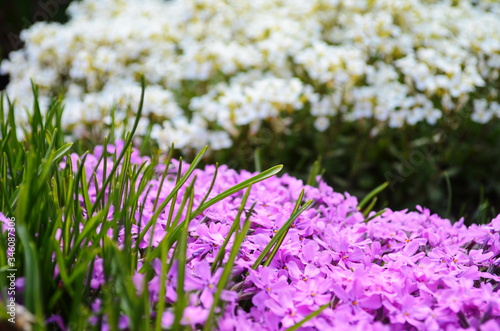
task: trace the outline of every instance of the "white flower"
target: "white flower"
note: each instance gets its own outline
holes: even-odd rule
[[[405,120],[407,116],[407,112],[405,111],[399,111],[395,112],[391,112],[389,118],[389,127],[394,128],[398,128],[403,126],[405,122]]]
[[[488,105],[486,100],[482,99],[478,100],[474,100],[474,108],[473,113],[471,116],[472,120],[481,124],[487,123],[494,115],[495,114],[492,110],[488,109]]]
[[[320,116],[322,117],[317,117],[314,122],[314,126],[318,131],[323,132],[329,127],[330,123],[329,119],[326,117]]]
[[[432,125],[436,124],[437,120],[442,117],[442,113],[440,110],[436,109],[431,106],[424,108],[424,114],[423,118],[430,124]]]
[[[209,135],[209,139],[210,145],[213,150],[217,150],[224,149],[228,148],[232,146],[232,141],[228,133],[224,131],[214,131],[216,132],[211,132]]]
[[[40,86],[40,94],[45,104],[62,91],[67,95],[67,110],[74,113],[64,115],[65,128],[81,130],[76,135],[82,136],[84,128],[103,129],[110,123],[110,108],[115,107],[115,118],[121,122],[138,108],[140,92],[139,76],[143,73],[148,81],[142,123],[157,122],[154,136],[164,148],[174,141],[182,148],[196,148],[210,142],[219,146],[229,146],[225,138],[213,138],[212,133],[225,129],[229,137],[238,137],[248,124],[257,129],[264,122],[283,123],[285,118],[293,119],[296,111],[309,110],[317,128],[328,128],[325,120],[341,112],[346,122],[371,117],[394,128],[425,121],[433,125],[442,114],[455,111],[463,101],[496,85],[500,76],[500,2],[493,0],[482,0],[472,6],[469,0],[446,1],[388,0],[361,1],[341,0],[240,0],[229,3],[221,0],[84,0],[72,2],[68,10],[71,19],[65,24],[37,23],[20,34],[26,45],[0,64],[0,71],[10,74],[11,81],[6,91],[21,109],[32,106],[31,79]],[[479,107],[472,114],[472,120],[485,123],[500,112],[492,101],[489,106]],[[27,115],[18,110],[19,122],[26,123]],[[492,96],[480,95],[479,99],[496,100]],[[443,100],[436,110],[434,100]],[[118,124],[119,131],[127,129]]]

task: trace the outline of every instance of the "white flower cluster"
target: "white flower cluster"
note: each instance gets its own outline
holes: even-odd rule
[[[220,83],[203,96],[191,99],[190,108],[207,120],[216,123],[221,126],[227,131],[237,135],[238,127],[250,124],[254,131],[258,130],[262,120],[273,118],[281,118],[283,114],[289,114],[304,107],[304,100],[310,100],[314,95],[311,86],[305,84],[298,78],[283,79],[272,76],[267,76],[256,73],[244,73],[236,76],[230,80],[229,84]]]
[[[46,105],[54,97],[65,95],[64,125],[77,135],[84,135],[89,128],[104,128],[113,121],[121,131],[127,129],[127,120],[136,110],[140,93],[139,75],[144,74],[149,83],[139,133],[144,134],[151,129],[151,135],[166,149],[173,143],[179,148],[196,148],[209,143],[215,149],[229,148],[244,126],[249,125],[251,133],[258,130],[263,121],[281,121],[281,128],[293,123],[295,111],[307,112],[318,131],[327,131],[332,116],[341,116],[347,122],[371,117],[394,128],[426,121],[431,124],[465,104],[472,104],[472,120],[483,124],[500,116],[497,87],[500,80],[500,3],[495,0],[358,0],[234,0],[82,0],[71,4],[69,12],[71,18],[67,24],[37,23],[21,34],[26,46],[1,64],[1,69],[12,77],[6,93],[23,108],[32,104],[31,80],[38,85],[42,104]],[[20,120],[26,120],[26,113],[19,111]]]

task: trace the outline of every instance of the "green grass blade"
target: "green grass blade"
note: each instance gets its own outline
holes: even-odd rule
[[[256,148],[254,154],[255,171],[257,172],[261,172],[262,171],[262,167],[261,152],[260,148]]]
[[[303,205],[300,209],[290,216],[289,220],[280,228],[276,234],[266,246],[256,260],[252,266],[255,271],[262,262],[268,253],[274,246],[278,241],[282,241],[284,237],[283,235],[286,234],[294,220],[314,202],[310,200]],[[269,264],[273,258],[269,258]]]
[[[275,237],[278,239],[271,252],[271,253],[264,263],[263,265],[265,266],[269,266],[272,261],[277,253],[283,242],[288,232],[291,225],[296,218],[311,205],[313,201],[311,200],[306,203],[305,203],[303,207],[299,209],[296,213],[291,216],[289,223],[287,222],[287,226],[283,227],[283,233],[278,232],[278,233]]]
[[[184,289],[186,267],[187,253],[188,228],[194,201],[194,179],[186,192],[186,196],[189,196],[189,201],[186,218],[180,226],[182,227],[182,232],[177,243],[178,276],[177,283],[177,301],[175,305],[174,315],[174,322],[172,328],[177,331],[180,327],[180,322],[183,316],[184,310],[187,305],[187,296]],[[164,247],[162,247],[162,251],[166,251]]]
[[[141,76],[141,94],[139,106],[136,115],[134,124],[131,130],[126,139],[122,150],[115,163],[114,163],[111,171],[107,178],[104,181],[103,185],[99,191],[92,209],[89,213],[92,215],[102,199],[103,199],[107,188],[118,169],[124,157],[132,143],[132,139],[137,129],[142,112],[144,103],[144,98],[146,85],[144,76]]]
[[[172,146],[167,157],[167,159],[165,163],[165,169],[162,175],[160,183],[155,200],[153,208],[153,210],[156,210],[160,195],[161,192],[164,184],[165,179],[168,173],[169,166],[173,156],[173,146]]]
[[[199,206],[191,215],[191,219],[199,215],[207,208],[227,197],[245,188],[258,182],[266,179],[276,174],[282,169],[283,165],[278,165],[263,172],[240,183],[218,195],[201,206]],[[162,240],[158,246],[165,245],[170,248],[179,239],[182,224],[167,232],[167,234]],[[156,250],[151,252],[151,253],[145,261],[149,262],[153,259],[159,256],[158,250]],[[145,266],[142,267],[141,272],[145,271]]]
[[[203,205],[205,203],[213,189],[215,182],[216,178],[217,178],[219,166],[217,162],[215,165],[215,169],[213,177],[211,183],[207,192],[200,202],[199,205]]]
[[[384,210],[381,210],[364,221],[366,223],[367,223],[371,220],[383,214],[384,212],[385,214],[386,209],[382,209]]]
[[[88,191],[88,188],[87,179],[85,167],[82,167],[81,170],[82,170],[81,175],[81,182],[82,188],[81,193],[83,197],[86,210],[86,211],[90,211],[92,208],[92,206]],[[87,214],[87,219],[88,219],[92,216],[89,214]]]
[[[286,329],[286,331],[293,331],[297,330],[303,325],[307,322],[315,317],[320,315],[324,310],[330,306],[330,302],[326,304],[322,305],[318,310],[314,311],[309,314],[302,320],[296,324]]]
[[[210,309],[209,314],[205,323],[203,330],[206,331],[210,330],[212,327],[212,323],[215,314],[215,310],[218,305],[222,292],[226,287],[233,270],[234,263],[243,241],[247,233],[251,223],[249,218],[246,218],[242,231],[237,233],[233,246],[231,250],[229,258],[225,265],[215,293],[213,303]],[[242,205],[244,209],[244,204],[242,201]]]
[[[206,151],[209,148],[206,146],[201,150],[195,158],[186,172],[181,178],[174,188],[160,205],[157,210],[153,215],[150,221],[144,228],[140,234],[137,240],[140,241],[155,222],[167,204],[171,201],[174,196],[186,182],[201,160]]]
[[[364,206],[372,200],[375,196],[381,192],[386,188],[389,186],[389,182],[385,182],[367,194],[358,205],[358,210],[362,210]]]
[[[363,211],[363,216],[366,217],[369,215],[369,214],[373,209],[378,199],[377,197],[374,197],[371,201],[367,208]]]
[[[247,189],[240,205],[240,207],[231,227],[225,239],[218,252],[216,257],[213,262],[211,268],[212,274],[218,268],[224,257],[227,245],[233,233],[238,231],[240,224],[241,215],[244,210],[247,201],[251,190],[251,186],[247,188]]]
[[[193,214],[194,217],[199,215],[205,210],[216,203],[237,192],[245,188],[258,182],[266,179],[275,175],[281,171],[283,167],[282,165],[277,165],[265,171],[242,182],[223,192],[202,205],[197,208]]]
[[[53,161],[54,162],[58,162],[62,157],[66,155],[73,145],[73,143],[68,143],[58,149],[55,153],[55,155]]]
[[[321,156],[314,162],[308,177],[306,184],[312,186],[316,186],[317,184],[316,177],[323,174],[325,170],[321,168],[322,157]]]
[[[37,324],[43,323],[43,307],[44,305],[42,295],[43,291],[41,286],[40,277],[39,260],[36,247],[34,243],[30,239],[27,228],[22,224],[18,224],[16,228],[17,234],[19,235],[20,241],[23,247],[25,265],[24,263],[25,273],[26,289],[25,296],[27,309],[35,315]]]

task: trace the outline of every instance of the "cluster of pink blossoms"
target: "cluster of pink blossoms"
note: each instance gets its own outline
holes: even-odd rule
[[[486,225],[465,226],[462,221],[452,223],[419,206],[413,212],[388,210],[367,222],[357,207],[356,197],[336,192],[322,181],[317,187],[305,186],[302,181],[284,174],[253,185],[246,208],[255,203],[251,217],[251,227],[240,249],[230,283],[223,295],[224,309],[219,312],[216,324],[218,330],[283,330],[299,322],[322,305],[329,304],[320,314],[304,324],[300,330],[500,330],[500,215]],[[206,210],[189,223],[185,290],[191,295],[181,323],[197,329],[206,321],[222,270],[210,271],[211,266],[236,216],[243,197],[244,191],[234,194]],[[250,269],[256,259],[278,230],[289,218],[302,189],[305,189],[305,200],[313,200],[313,204],[294,221],[283,243],[269,266]],[[153,207],[160,185],[160,174],[165,166],[159,165],[157,180],[153,180],[141,198],[145,208],[137,217],[132,232],[136,233],[145,227],[154,213]],[[178,265],[174,263],[166,278],[166,309],[162,314],[162,325],[165,329],[172,325],[174,318],[172,305],[176,302],[177,274]],[[220,165],[211,197],[252,176],[248,171],[239,172]],[[215,171],[215,166],[208,166],[203,170],[195,170],[194,201],[197,206],[209,188]],[[141,249],[147,247],[150,239],[155,247],[166,234],[165,228],[170,205],[166,206],[156,223],[140,244]],[[102,180],[103,164],[98,161],[104,150],[100,146],[84,161],[88,173],[96,172],[98,180]],[[147,283],[151,300],[158,300],[161,264],[156,259],[152,265],[157,274]],[[160,202],[173,190],[178,163],[174,161],[159,194]],[[103,284],[102,259],[96,261],[91,287],[96,290]],[[145,275],[137,271],[133,279],[140,294]],[[149,160],[134,151],[131,162],[140,164]],[[96,189],[92,180],[89,185],[90,200],[95,199]],[[97,314],[101,304],[98,299],[92,306]],[[184,188],[179,193],[176,204],[180,205]],[[121,326],[127,328],[127,317],[123,316]],[[112,167],[112,159],[108,158],[107,166]],[[113,145],[108,151],[116,151]],[[74,162],[79,158],[71,155]]]

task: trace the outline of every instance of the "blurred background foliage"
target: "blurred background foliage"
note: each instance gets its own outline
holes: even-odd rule
[[[414,209],[415,205],[426,206],[436,213],[455,221],[464,216],[467,224],[489,222],[500,210],[500,122],[492,121],[487,124],[477,124],[470,120],[471,109],[464,108],[461,113],[450,114],[433,125],[422,123],[397,129],[378,127],[374,121],[364,120],[354,123],[344,122],[339,116],[325,133],[314,130],[313,119],[305,112],[293,114],[302,117],[287,134],[276,134],[272,123],[268,123],[249,139],[237,141],[231,149],[218,151],[205,158],[206,163],[218,162],[237,169],[255,170],[268,168],[276,164],[284,164],[287,173],[306,180],[315,161],[319,160],[323,173],[324,180],[339,192],[347,192],[360,198],[385,181],[389,182],[389,188],[380,194],[376,209],[388,207],[394,210],[407,208]],[[11,50],[20,49],[19,32],[36,21],[47,20],[62,22],[66,20],[65,10],[69,4],[68,0],[29,1],[25,0],[0,0],[0,45],[2,58],[6,58]],[[103,141],[79,141],[75,147],[80,153]],[[144,153],[155,153],[156,146],[141,146]],[[8,77],[1,77],[0,88],[5,87]],[[194,156],[177,153],[177,157],[182,155],[188,160]],[[256,162],[255,155],[261,155]]]
[[[378,196],[377,209],[388,207],[394,210],[407,208],[414,209],[416,205],[426,206],[443,217],[447,217],[454,221],[463,216],[467,224],[489,222],[500,210],[500,123],[479,124],[470,120],[470,115],[464,116],[454,114],[440,120],[435,126],[420,122],[414,126],[406,126],[400,129],[383,128],[374,135],[375,122],[368,120],[351,123],[343,122],[340,118],[324,133],[317,132],[311,123],[306,123],[307,116],[294,127],[291,135],[274,136],[271,130],[262,130],[251,139],[239,142],[236,148],[214,154],[209,162],[225,163],[237,168],[255,169],[255,149],[259,150],[261,166],[264,169],[276,163],[283,163],[287,172],[306,180],[315,160],[319,160],[323,171],[323,179],[338,192],[347,192],[360,198],[385,181],[389,181],[389,187]]]

